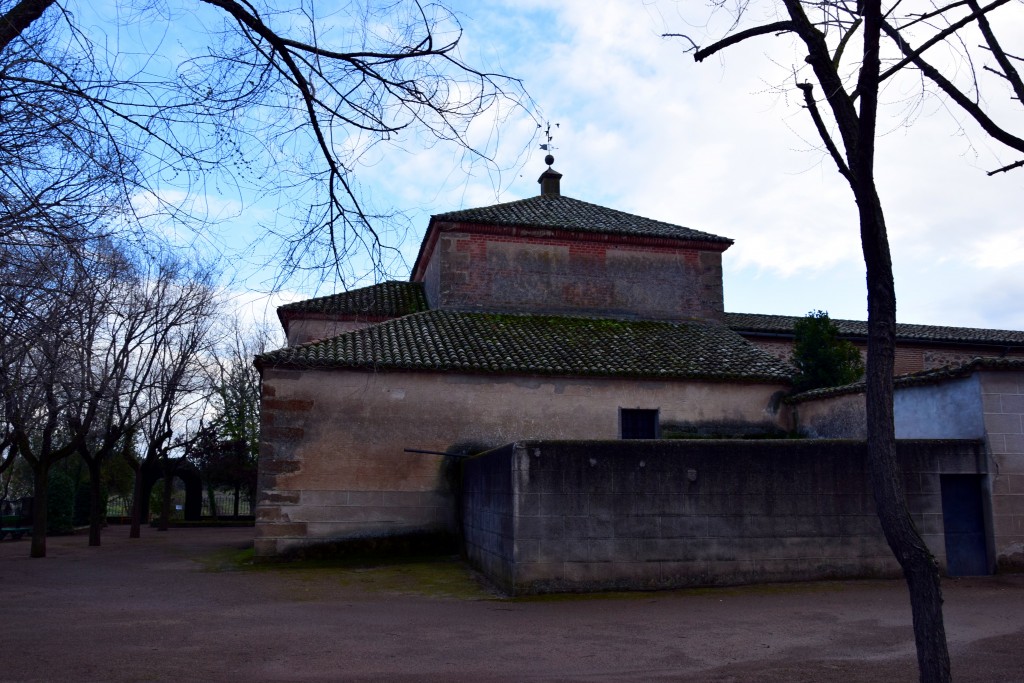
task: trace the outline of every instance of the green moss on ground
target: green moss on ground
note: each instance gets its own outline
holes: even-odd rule
[[[221,550],[202,559],[205,570],[217,572],[238,571],[251,571],[276,574],[305,582],[322,581],[366,592],[417,595],[472,600],[499,598],[469,566],[456,556],[413,557],[400,559],[369,557],[349,557],[338,559],[302,559],[273,563],[255,562],[253,548]]]

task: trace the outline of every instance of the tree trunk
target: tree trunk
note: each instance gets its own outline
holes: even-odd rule
[[[209,502],[210,512],[211,517],[215,520],[219,518],[216,499],[216,493],[214,488],[208,484],[207,487],[207,494]]]
[[[143,494],[143,469],[140,464],[132,468],[135,475],[133,485],[133,493],[131,513],[131,520],[129,538],[141,538],[141,529],[143,502],[142,498]]]
[[[30,558],[41,558],[46,556],[47,511],[48,475],[49,466],[46,461],[42,460],[33,465],[33,525]]]
[[[239,505],[240,491],[241,485],[236,481],[234,488],[234,514],[233,516],[236,521],[239,517]]]
[[[893,379],[895,347],[896,302],[893,275],[884,219],[874,183],[863,183],[857,197],[860,214],[862,243],[867,271],[868,297],[868,355],[866,381],[867,461],[878,515],[888,543],[903,571],[910,595],[921,682],[945,683],[951,680],[949,657],[943,621],[940,579],[937,563],[915,527],[907,505],[902,474],[897,458],[893,406]]]
[[[90,480],[89,542],[88,546],[101,546],[101,529],[105,522],[105,507],[102,500],[102,475],[99,458],[93,458],[87,461]]]
[[[158,527],[158,531],[167,531],[169,528],[169,521],[171,508],[172,490],[172,477],[169,466],[165,464],[164,469],[164,484],[161,508],[161,513]]]

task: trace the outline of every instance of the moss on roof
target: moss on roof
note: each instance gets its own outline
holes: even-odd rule
[[[921,325],[899,323],[896,327],[897,339],[904,343],[916,341],[969,344],[1024,345],[1024,332],[1020,331]],[[755,334],[759,333],[792,335],[794,323],[801,317],[743,313],[725,313],[724,318],[726,325],[731,329],[738,332]],[[832,319],[842,337],[849,338],[867,338],[867,323],[863,321]]]
[[[347,315],[373,317],[398,317],[427,310],[428,307],[422,283],[389,281],[376,285],[287,304],[278,308],[279,316],[288,316],[292,314],[302,314]]]
[[[725,247],[733,243],[731,239],[623,212],[560,195],[538,195],[531,198],[484,207],[449,212],[433,216],[431,221],[462,222],[508,226],[543,228],[580,232],[720,243]]]
[[[402,317],[321,341],[271,352],[257,357],[259,367],[342,368],[377,370],[453,371],[468,373],[669,379],[731,380],[788,383],[792,369],[722,326],[692,322],[664,322],[600,319],[581,317],[475,313],[435,310]]]

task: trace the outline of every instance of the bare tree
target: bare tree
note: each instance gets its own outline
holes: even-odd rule
[[[243,490],[250,503],[254,502],[260,437],[260,375],[252,361],[256,356],[279,345],[274,332],[266,325],[256,324],[244,325],[237,316],[227,321],[227,329],[213,359],[210,412],[198,438],[189,450],[188,458],[198,468],[206,483],[212,504],[216,487],[230,486],[234,494],[234,517],[239,517],[239,502]]]
[[[105,518],[101,491],[103,462],[125,449],[126,441],[139,432],[149,415],[173,411],[177,398],[191,390],[184,368],[194,363],[205,342],[214,312],[212,272],[204,266],[187,266],[180,258],[165,256],[152,262],[132,263],[129,254],[115,253],[107,257],[117,265],[104,273],[105,280],[93,289],[94,296],[82,305],[75,336],[81,343],[76,347],[73,395],[68,402],[67,423],[76,443],[76,450],[88,467],[91,485],[90,526],[89,545],[98,546]]]
[[[27,79],[0,74],[0,84],[26,92],[42,90],[80,103],[74,125],[100,135],[122,180],[120,201],[133,212],[130,220],[145,225],[153,209],[191,229],[208,217],[200,208],[207,192],[227,189],[238,197],[287,193],[280,203],[283,215],[267,227],[282,240],[282,272],[310,269],[346,280],[360,269],[359,256],[380,276],[398,255],[394,244],[395,214],[371,210],[357,181],[357,170],[374,144],[452,143],[472,160],[493,163],[498,136],[483,136],[481,146],[468,136],[471,122],[502,119],[525,98],[518,81],[472,67],[459,56],[461,28],[454,14],[439,4],[410,0],[350,2],[322,17],[321,3],[303,0],[282,11],[275,3],[244,0],[121,0],[117,26],[88,25],[79,18],[88,7],[70,0],[0,0],[0,54],[18,50],[33,37],[49,50],[39,55],[39,74]],[[206,45],[161,70],[156,54],[116,54],[101,30],[112,34],[129,24],[148,26],[150,36],[185,19],[205,33],[199,40]]]
[[[0,332],[0,398],[3,402],[8,434],[18,455],[26,461],[33,473],[33,534],[30,553],[33,558],[46,555],[46,514],[49,471],[53,464],[74,453],[75,444],[66,427],[67,394],[65,388],[75,369],[71,359],[77,348],[70,322],[77,317],[76,305],[90,296],[90,279],[83,271],[80,260],[67,258],[56,249],[50,252],[48,260],[38,262],[33,270],[23,272],[20,279],[23,287],[5,286],[0,302],[4,305]],[[35,297],[37,291],[50,292],[45,296]]]
[[[997,9],[1021,4],[1010,0],[995,0],[983,7],[975,0],[960,0],[939,5],[897,1],[883,7],[879,0],[804,2],[800,0],[780,0],[782,20],[746,26],[751,14],[747,2],[736,2],[731,32],[702,48],[687,35],[667,34],[685,40],[699,62],[732,45],[760,36],[791,36],[804,54],[805,65],[796,65],[793,87],[801,92],[803,102],[830,157],[852,189],[858,211],[868,290],[867,421],[868,433],[868,465],[878,513],[885,536],[904,573],[910,594],[921,681],[949,681],[951,675],[943,620],[940,579],[937,563],[916,529],[908,511],[895,449],[893,398],[896,298],[885,219],[875,182],[875,152],[880,94],[887,81],[901,77],[915,78],[973,119],[987,136],[1017,153],[1024,153],[1024,140],[990,116],[975,66],[985,61],[984,69],[996,75],[1001,94],[1024,102],[1024,84],[1013,62],[1021,60],[1003,51],[990,19]],[[971,31],[980,35],[983,54],[970,55]],[[826,106],[822,110],[814,94],[814,82],[820,88]],[[998,173],[1024,165],[1022,160],[993,169]],[[952,70],[940,54],[955,56]]]
[[[130,536],[137,539],[141,535],[144,483],[147,474],[162,463],[166,463],[172,450],[185,450],[198,431],[209,396],[208,365],[215,339],[213,331],[219,305],[212,286],[212,275],[208,270],[187,268],[179,262],[174,269],[164,268],[164,275],[151,285],[155,301],[159,303],[156,319],[161,335],[145,361],[148,368],[148,379],[140,385],[140,397],[137,407],[140,417],[133,425],[131,436],[140,446],[142,460],[136,460],[130,448],[123,452],[135,473]],[[171,477],[165,466],[165,477]]]

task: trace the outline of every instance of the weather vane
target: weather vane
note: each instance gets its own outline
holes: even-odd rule
[[[554,158],[551,152],[557,148],[552,143],[553,138],[551,128],[551,123],[548,121],[545,131],[546,142],[539,145],[540,149],[548,152],[544,160],[549,167],[554,163]],[[559,128],[560,124],[556,122],[554,127]],[[538,130],[542,125],[537,124]]]

